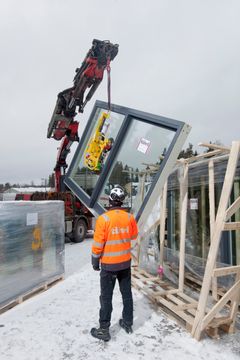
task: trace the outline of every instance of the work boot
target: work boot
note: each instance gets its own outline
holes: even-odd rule
[[[125,323],[123,319],[120,319],[119,321],[119,325],[129,334],[133,332],[132,327],[132,326]]]
[[[111,338],[109,331],[109,328],[103,328],[99,327],[101,328],[92,328],[90,332],[93,337],[97,338],[106,342],[110,340]]]

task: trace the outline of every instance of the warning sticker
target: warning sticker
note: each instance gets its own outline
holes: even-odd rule
[[[196,198],[190,198],[189,201],[190,206],[190,210],[198,210],[198,199]]]
[[[144,138],[141,138],[137,148],[137,150],[145,154],[146,154],[146,153],[148,150],[150,146],[150,141]]]
[[[33,225],[37,225],[38,223],[38,213],[27,213],[26,224],[28,226]]]

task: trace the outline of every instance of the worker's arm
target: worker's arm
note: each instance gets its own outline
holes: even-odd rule
[[[99,265],[100,260],[105,244],[105,230],[106,224],[104,218],[101,216],[100,215],[96,222],[96,225],[94,235],[94,241],[92,247],[92,265],[95,271],[96,270],[100,270]]]
[[[130,220],[131,236],[131,240],[136,240],[136,239],[138,235],[138,228],[137,223],[132,214]]]

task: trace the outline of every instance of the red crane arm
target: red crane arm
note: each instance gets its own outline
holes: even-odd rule
[[[55,168],[55,185],[56,191],[61,191],[61,175],[64,174],[67,167],[66,158],[70,151],[70,147],[74,141],[79,141],[78,132],[78,122],[73,119],[77,115],[76,111],[78,107],[78,112],[82,113],[86,104],[92,97],[103,78],[104,70],[107,69],[108,73],[108,88],[110,87],[110,61],[114,59],[118,52],[118,45],[110,43],[109,41],[102,41],[94,39],[92,43],[92,46],[88,52],[80,68],[76,68],[76,74],[74,78],[74,86],[59,93],[56,105],[48,128],[47,137],[57,140],[62,140],[57,157],[57,162]],[[108,89],[108,101],[110,108],[110,90]],[[88,87],[89,89],[87,95],[83,98]]]

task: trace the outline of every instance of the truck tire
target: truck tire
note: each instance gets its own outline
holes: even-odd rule
[[[76,220],[74,227],[73,233],[73,237],[72,241],[76,243],[80,243],[81,242],[85,239],[87,231],[87,226],[86,221],[80,218],[81,219]]]

